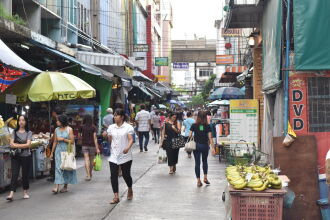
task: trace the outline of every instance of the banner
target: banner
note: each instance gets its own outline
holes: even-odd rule
[[[216,64],[219,65],[234,64],[234,56],[232,55],[216,55]]]
[[[263,51],[263,84],[262,89],[267,92],[269,90],[276,90],[280,84],[281,55],[281,51],[282,21],[282,0],[268,0],[264,8],[262,24],[262,29]]]
[[[293,0],[294,39],[295,65],[295,70],[325,70],[330,69],[330,64],[329,60],[330,54],[330,30],[328,25],[330,21],[329,13],[330,9],[329,1],[325,0]]]

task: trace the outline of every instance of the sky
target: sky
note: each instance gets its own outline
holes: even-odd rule
[[[173,19],[172,40],[178,40],[193,39],[195,34],[199,37],[205,37],[208,39],[216,39],[216,30],[214,26],[214,22],[222,16],[222,0],[171,0],[173,11]]]

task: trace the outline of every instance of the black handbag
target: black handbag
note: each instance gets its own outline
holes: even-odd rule
[[[171,148],[173,149],[177,149],[185,147],[186,142],[185,139],[182,135],[178,135],[178,137],[172,139],[172,141]]]

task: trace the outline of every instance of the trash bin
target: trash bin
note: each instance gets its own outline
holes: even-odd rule
[[[317,203],[319,206],[321,211],[322,219],[323,220],[330,220],[330,208],[328,199],[321,199],[317,201]]]

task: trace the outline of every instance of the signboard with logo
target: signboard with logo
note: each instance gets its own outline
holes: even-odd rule
[[[133,49],[134,52],[148,52],[149,50],[149,45],[145,44],[134,44]]]
[[[290,105],[290,122],[293,129],[297,134],[305,134],[308,132],[307,117],[307,85],[306,78],[302,77],[290,77],[289,83],[290,87],[289,89]]]
[[[168,61],[168,57],[155,57],[155,66],[167,66],[169,65]]]
[[[176,70],[189,70],[189,63],[183,62],[176,62],[174,63],[173,64],[173,69]]]
[[[242,30],[240,29],[230,29],[222,28],[222,37],[237,37],[242,35]]]
[[[258,100],[254,99],[248,99],[244,100],[230,100],[230,136],[231,142],[239,142],[243,139],[245,142],[254,143],[257,148],[258,146],[258,127],[259,105]]]
[[[216,64],[219,65],[234,64],[234,56],[232,55],[216,55]]]

